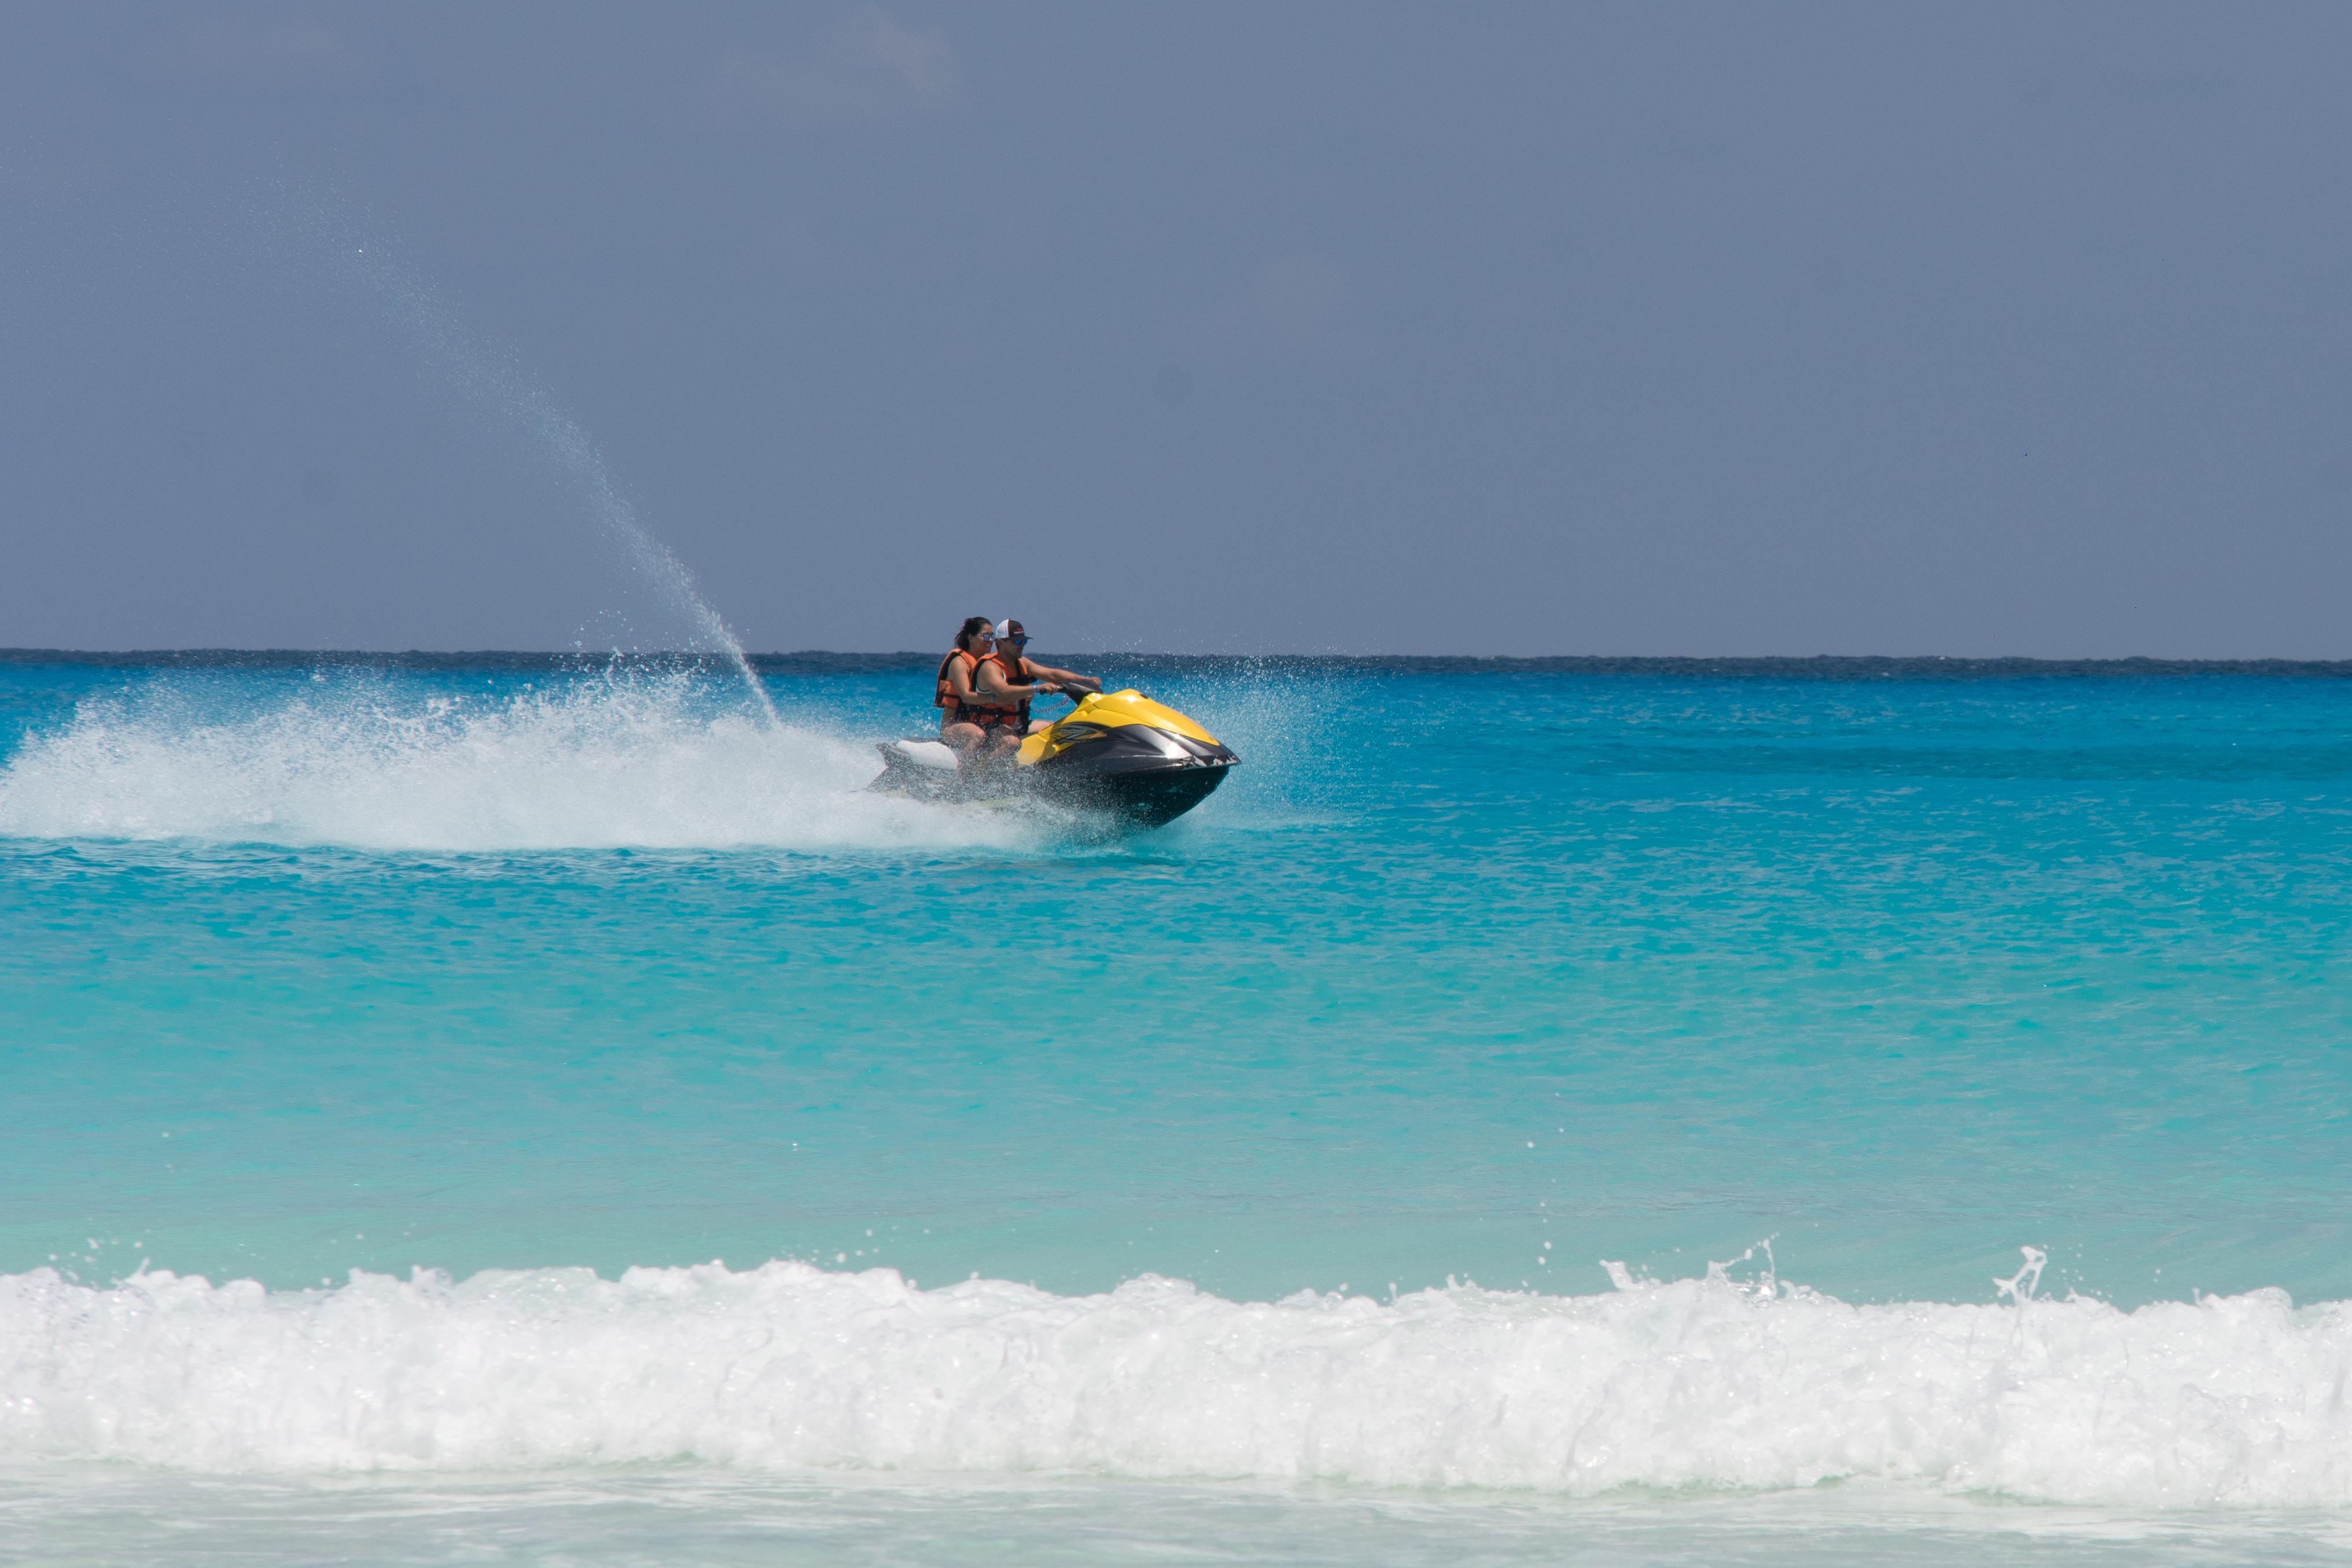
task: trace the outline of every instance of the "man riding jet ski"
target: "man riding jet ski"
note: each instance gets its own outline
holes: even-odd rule
[[[1056,690],[1076,701],[1084,692],[1101,692],[1104,683],[1098,679],[1041,664],[1026,657],[1025,648],[1030,640],[1021,621],[1008,618],[994,625],[995,656],[981,672],[982,691],[1017,692],[1024,682],[1040,690]],[[1047,721],[1030,719],[1030,701],[1024,698],[1018,702],[1015,733],[1024,737],[1049,727]]]
[[[1174,819],[1213,793],[1239,757],[1191,719],[1131,689],[1104,695],[1097,680],[1029,661],[1018,649],[1028,640],[1015,621],[1001,630],[1020,640],[1008,658],[996,654],[1000,628],[972,616],[940,667],[934,698],[943,715],[940,739],[915,738],[882,743],[884,772],[869,787],[878,793],[937,801],[1007,802],[1025,796],[1107,813],[1133,826],[1153,828]],[[1034,696],[1057,691],[1074,700],[1074,710],[1053,723],[1027,721],[1028,706]]]

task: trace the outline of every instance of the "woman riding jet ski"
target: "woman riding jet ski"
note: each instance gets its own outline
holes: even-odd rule
[[[925,737],[881,743],[885,772],[868,787],[877,792],[927,800],[996,801],[1024,796],[1108,813],[1129,825],[1149,829],[1171,821],[1212,794],[1239,758],[1193,721],[1130,689],[1107,694],[1061,690],[1077,702],[1069,715],[1024,735],[1003,720],[993,721],[984,693],[970,679],[980,662],[996,654],[977,655],[974,643],[993,648],[994,628],[974,616],[940,668],[937,701],[943,711],[942,735],[955,737],[965,728],[980,728],[991,745],[960,747]],[[1011,688],[1021,695],[1016,712],[1025,721],[1030,689]]]

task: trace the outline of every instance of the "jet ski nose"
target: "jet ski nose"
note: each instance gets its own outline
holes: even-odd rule
[[[1238,756],[1220,742],[1199,741],[1182,734],[1145,725],[1132,726],[1135,739],[1171,763],[1181,765],[1192,763],[1229,765],[1239,761]]]

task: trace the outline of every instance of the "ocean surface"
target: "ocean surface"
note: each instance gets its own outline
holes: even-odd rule
[[[731,1563],[2352,1563],[2352,680],[2342,668],[1074,659],[1191,712],[1245,758],[1225,789],[1167,830],[1121,838],[1085,817],[919,805],[866,795],[876,741],[929,725],[927,659],[764,660],[775,722],[725,668],[513,658],[12,657],[0,680],[0,1562]]]

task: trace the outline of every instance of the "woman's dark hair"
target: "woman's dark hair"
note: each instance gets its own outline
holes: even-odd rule
[[[955,639],[957,647],[968,653],[971,651],[971,641],[976,633],[992,627],[992,623],[986,616],[974,616],[967,618]]]

